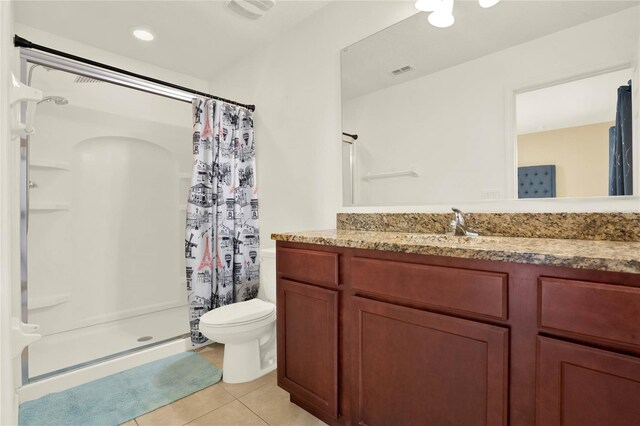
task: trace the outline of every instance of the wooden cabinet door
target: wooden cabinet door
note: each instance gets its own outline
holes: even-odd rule
[[[503,425],[507,423],[508,371],[508,329],[446,316],[358,297],[353,297],[355,337],[355,386],[354,413],[357,417],[356,424],[367,425]]]
[[[277,316],[278,384],[298,399],[301,399],[336,418],[338,413],[338,291],[336,291],[279,278],[277,282]]]
[[[538,363],[536,424],[542,426],[617,426],[640,425],[640,359],[615,353],[544,337],[538,337]]]

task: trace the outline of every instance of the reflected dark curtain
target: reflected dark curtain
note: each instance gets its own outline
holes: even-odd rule
[[[619,196],[621,195],[633,195],[633,175],[632,168],[633,164],[632,155],[632,89],[630,80],[629,85],[621,86],[618,90],[617,110],[616,115],[615,126],[610,128],[609,133],[609,150],[610,154],[609,163],[609,195]]]

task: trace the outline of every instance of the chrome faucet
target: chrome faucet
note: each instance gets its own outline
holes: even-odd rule
[[[452,210],[455,214],[455,219],[451,223],[451,227],[454,235],[459,236],[465,236],[474,237],[479,235],[475,230],[467,228],[465,221],[464,215],[462,211],[454,207],[453,206]]]

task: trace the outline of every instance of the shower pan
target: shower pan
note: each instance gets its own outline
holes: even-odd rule
[[[191,108],[189,104],[115,84],[105,83],[96,76],[88,79],[85,73],[72,72],[78,65],[56,58],[22,52],[22,80],[43,91],[45,97],[38,103],[35,116],[35,133],[21,140],[23,213],[22,234],[22,321],[38,325],[42,338],[28,346],[22,354],[23,385],[34,386],[40,382],[108,360],[115,360],[172,342],[180,342],[182,350],[186,349],[189,324],[182,244],[187,193],[191,171]]]

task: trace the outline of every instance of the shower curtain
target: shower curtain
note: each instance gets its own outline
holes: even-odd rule
[[[609,133],[609,149],[610,153],[609,162],[609,195],[619,196],[620,195],[633,195],[632,148],[632,109],[631,80],[627,86],[621,86],[618,90],[618,96],[615,126],[610,128]]]
[[[194,99],[193,104],[193,167],[186,216],[185,250],[188,299],[190,310],[191,340],[195,343],[203,343],[208,339],[199,332],[199,319],[204,313],[221,306],[256,298],[259,287],[259,259],[258,204],[255,169],[254,133],[251,111],[216,100]]]

